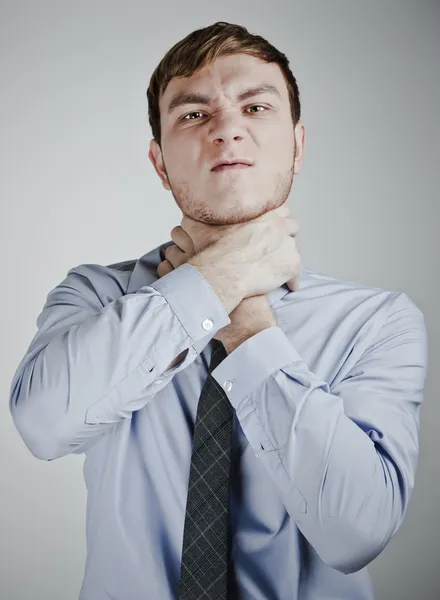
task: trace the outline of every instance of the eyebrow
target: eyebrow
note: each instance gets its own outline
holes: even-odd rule
[[[178,107],[189,104],[203,104],[208,105],[213,103],[213,101],[209,96],[195,92],[186,92],[182,91],[175,94],[171,100],[168,107],[168,114]],[[242,101],[254,96],[265,93],[269,93],[281,98],[281,95],[279,91],[274,85],[265,83],[254,87],[247,88],[237,96],[237,101]]]

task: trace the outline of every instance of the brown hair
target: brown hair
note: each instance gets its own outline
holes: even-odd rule
[[[160,146],[161,134],[159,100],[171,79],[175,77],[189,77],[221,56],[242,53],[254,56],[268,63],[277,63],[282,71],[288,90],[293,124],[295,128],[300,118],[301,111],[299,93],[297,82],[289,67],[289,61],[284,53],[279,51],[261,36],[252,34],[243,26],[222,22],[218,22],[210,26],[194,31],[173,46],[162,59],[152,75],[147,92],[149,121],[154,139]]]

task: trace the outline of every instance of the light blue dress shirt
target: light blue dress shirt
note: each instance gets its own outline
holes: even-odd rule
[[[419,414],[427,368],[427,338],[423,314],[406,294],[334,279],[303,266],[299,290],[291,293],[285,284],[268,295],[278,325],[261,331],[236,348],[212,373],[234,407],[234,452],[236,463],[231,494],[232,557],[240,600],[369,600],[375,597],[366,565],[382,551],[401,524],[413,489],[418,453]],[[136,260],[108,266],[85,264],[71,269],[63,281],[51,291],[37,320],[38,331],[16,371],[11,386],[10,409],[20,436],[33,456],[48,461],[73,453],[85,453],[84,476],[87,489],[87,560],[79,600],[174,600],[178,585],[193,431],[200,392],[207,375],[213,336],[231,320],[208,282],[188,263],[159,279],[156,270],[171,240]],[[189,352],[175,368],[165,369],[186,348]]]

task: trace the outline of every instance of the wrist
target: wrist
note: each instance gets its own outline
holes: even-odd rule
[[[222,342],[229,353],[248,339],[254,336],[265,329],[277,326],[277,320],[268,301],[267,295],[261,295],[245,298],[235,310],[230,315],[231,323],[220,331],[217,335]]]
[[[244,297],[245,292],[243,288],[241,279],[228,265],[221,261],[210,255],[208,249],[196,254],[187,262],[198,271],[201,276],[207,281],[223,305],[228,315],[240,304]]]
[[[249,339],[253,337],[262,331],[269,328],[278,325],[275,323],[267,322],[265,323],[261,323],[260,325],[253,328],[244,330],[242,329],[227,333],[223,333],[218,337],[222,342],[228,354],[232,352],[239,346]]]

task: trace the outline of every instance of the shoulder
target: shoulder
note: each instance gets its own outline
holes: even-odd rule
[[[348,314],[362,322],[371,320],[383,325],[387,323],[397,328],[407,327],[409,323],[416,328],[425,329],[424,315],[420,306],[406,291],[400,291],[378,286],[370,285],[329,275],[308,267],[303,267],[302,276],[302,287],[305,299],[329,314],[335,317]]]

